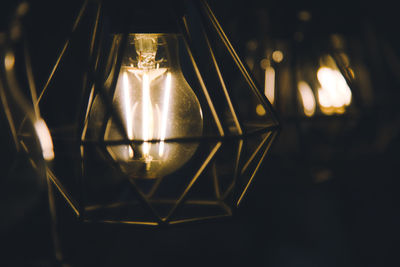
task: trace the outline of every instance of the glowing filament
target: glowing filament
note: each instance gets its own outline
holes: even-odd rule
[[[152,112],[150,94],[150,83],[148,75],[145,73],[143,74],[142,87],[142,97],[143,101],[142,106],[142,129],[143,141],[147,141],[152,138],[151,134],[152,130],[151,128],[152,124]],[[146,159],[149,155],[150,145],[148,142],[144,142],[143,145],[143,155]]]
[[[159,152],[159,157],[163,156],[164,152],[164,142],[166,134],[167,121],[168,115],[169,103],[171,87],[171,72],[170,74],[168,71],[165,85],[164,100],[162,115],[160,138],[161,142],[160,141]]]

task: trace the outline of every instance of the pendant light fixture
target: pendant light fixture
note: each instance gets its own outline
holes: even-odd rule
[[[269,102],[258,89],[233,48],[207,3],[203,1],[85,1],[74,25],[72,38],[67,41],[48,82],[39,96],[39,104],[51,131],[54,143],[54,160],[48,170],[48,176],[77,215],[84,221],[111,222],[151,225],[163,225],[230,216],[241,202],[277,133],[279,125]],[[56,70],[69,46],[72,54],[83,47],[88,59],[82,63],[86,70],[82,78],[83,84],[82,88],[72,88],[65,84],[53,84],[49,82],[63,75],[73,79],[73,74]],[[78,30],[94,9],[91,33],[86,35]],[[56,92],[58,96],[55,100],[50,96]],[[89,37],[85,46],[84,37]]]

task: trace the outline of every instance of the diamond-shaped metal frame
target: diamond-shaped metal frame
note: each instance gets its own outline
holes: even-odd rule
[[[101,2],[96,4],[96,14],[90,41],[89,54],[89,68],[84,78],[83,94],[79,118],[71,131],[79,138],[61,143],[54,137],[56,158],[54,164],[47,169],[48,177],[66,200],[78,217],[85,221],[153,225],[174,224],[230,216],[241,202],[257,172],[278,132],[279,123],[269,102],[259,91],[249,73],[239,58],[206,1],[189,1],[188,11],[178,23],[183,37],[186,57],[191,66],[197,82],[197,96],[203,98],[209,114],[208,120],[214,127],[209,135],[200,137],[167,139],[163,142],[179,143],[196,143],[199,148],[195,157],[189,161],[190,171],[183,171],[175,175],[172,185],[168,176],[149,180],[140,180],[128,177],[122,172],[120,166],[107,152],[106,143],[101,133],[95,138],[88,138],[88,122],[93,103],[97,97],[105,109],[103,124],[97,128],[104,132],[109,117],[113,119],[123,139],[112,144],[134,145],[143,143],[143,140],[129,140],[117,111],[112,103],[113,95],[104,89],[101,80],[101,47],[97,44],[101,38],[101,25],[102,9]],[[49,89],[51,80],[72,40],[68,39],[64,46],[46,83],[38,98],[38,104]],[[58,159],[57,152],[70,148],[69,162],[65,168],[58,168],[57,160],[67,162],[64,158]],[[72,33],[76,31],[89,5],[85,0],[73,26]],[[174,195],[167,197],[160,192],[167,183],[166,189],[173,187]],[[123,51],[117,55],[116,70],[120,68]],[[106,186],[96,189],[96,182],[103,179]],[[114,71],[112,82],[114,88],[118,77],[118,71]],[[261,106],[261,114],[254,114],[255,106]],[[99,166],[99,169],[88,169],[88,165]],[[127,33],[123,33],[122,40],[127,39]],[[148,140],[156,144],[161,140]],[[117,176],[120,182],[112,181]]]

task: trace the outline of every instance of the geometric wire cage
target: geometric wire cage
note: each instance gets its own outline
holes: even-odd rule
[[[78,46],[89,56],[83,77],[83,88],[64,90],[61,85],[47,83],[40,94],[39,103],[52,134],[55,157],[48,169],[48,176],[73,209],[78,217],[85,221],[89,221],[151,225],[164,225],[229,216],[240,203],[278,132],[279,124],[268,100],[261,94],[205,1],[178,1],[171,3],[156,3],[162,6],[151,11],[163,18],[155,21],[146,20],[146,10],[131,3],[124,3],[124,10],[115,10],[108,1],[95,3],[85,1],[74,24],[73,33],[77,33],[92,4],[95,8],[94,23],[90,28],[92,34],[87,34],[86,46]],[[68,45],[76,45],[83,38],[71,38],[65,45],[52,73],[57,69]],[[70,116],[59,116],[60,110],[65,111],[73,110]],[[134,20],[127,24],[126,17]],[[69,72],[69,78],[76,74]]]
[[[276,109],[278,113],[290,120],[303,117],[310,121],[309,118],[318,119],[329,117],[345,117],[356,113],[361,103],[364,93],[364,88],[359,88],[361,83],[359,79],[357,65],[361,65],[354,57],[354,51],[359,50],[357,45],[350,41],[354,41],[336,31],[332,32],[329,26],[326,31],[314,33],[317,29],[326,27],[327,20],[313,20],[310,12],[302,10],[297,13],[296,26],[284,37],[272,33],[262,32],[256,32],[269,37],[259,42],[251,39],[247,44],[247,59],[253,71],[259,80],[265,80],[265,93]],[[254,29],[264,29],[268,23],[264,19],[264,24],[260,23]],[[289,16],[287,19],[294,19]]]
[[[325,169],[334,160],[342,161],[356,151],[360,142],[360,138],[352,139],[352,133],[360,130],[363,114],[369,114],[373,98],[368,75],[361,56],[362,50],[358,40],[360,33],[357,31],[350,34],[347,28],[331,28],[329,18],[315,16],[309,11],[300,9],[289,14],[282,20],[293,20],[293,27],[286,29],[286,34],[282,34],[281,30],[274,33],[272,26],[267,32],[269,15],[262,18],[265,23],[260,23],[254,28],[259,35],[268,36],[264,41],[257,42],[253,40],[247,44],[247,56],[255,75],[260,74],[257,78],[265,81],[265,93],[282,120],[285,129],[275,152],[287,159],[288,153],[299,158],[294,163],[304,162],[302,166],[311,162],[313,166],[305,169],[313,170],[321,168]],[[255,11],[251,15],[256,16]]]
[[[46,168],[45,159],[51,157],[51,138],[46,125],[34,105],[36,96],[33,88],[29,86],[33,84],[33,78],[30,67],[30,59],[21,35],[21,21],[27,11],[27,3],[15,4],[16,10],[5,24],[8,28],[0,29],[0,118],[1,140],[0,167],[2,171],[0,178],[0,194],[2,198],[0,208],[3,217],[0,223],[1,230],[6,230],[27,214],[39,201],[46,184]]]
[[[310,41],[303,40],[303,45],[297,44],[297,56],[294,56],[294,61],[293,65],[297,69],[294,78],[296,87],[298,91],[298,113],[304,113],[307,117],[336,116],[352,114],[356,111],[356,103],[359,102],[352,93],[356,86],[354,78],[354,72],[350,66],[349,58],[342,47],[344,42],[341,39],[339,34],[332,34],[323,41],[319,40],[318,44],[326,49],[319,48],[319,49],[314,48],[312,52],[305,48]],[[307,54],[308,58],[302,56]],[[316,43],[316,40],[310,40]]]
[[[274,150],[286,156],[288,149],[294,150],[304,159],[304,150],[311,157],[318,161],[332,161],[333,156],[343,159],[358,140],[351,140],[348,133],[360,129],[361,117],[363,113],[367,114],[372,99],[372,91],[369,87],[368,76],[359,55],[360,46],[357,40],[357,35],[344,34],[337,30],[333,32],[329,27],[323,33],[316,30],[325,27],[329,20],[318,18],[314,20],[310,12],[306,11],[297,12],[296,26],[292,34],[285,37],[274,37],[258,46],[266,48],[258,53],[258,59],[252,57],[253,61],[261,62],[260,66],[253,64],[259,68],[263,68],[265,80],[270,77],[276,82],[265,82],[265,91],[276,110],[286,124],[288,130],[285,137],[281,136],[281,140],[285,139],[288,141],[279,143],[280,149]]]
[[[327,34],[322,37],[305,38],[300,41],[296,40],[279,40],[275,42],[269,40],[259,45],[268,47],[257,54],[253,51],[249,51],[248,62],[261,62],[253,65],[252,71],[258,73],[257,78],[265,83],[264,91],[278,113],[288,119],[303,118],[309,120],[313,118],[320,119],[326,117],[343,117],[356,112],[358,103],[357,94],[352,95],[353,88],[358,89],[355,73],[353,58],[349,57],[342,36],[338,34]]]

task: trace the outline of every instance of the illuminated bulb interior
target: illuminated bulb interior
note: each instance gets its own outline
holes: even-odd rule
[[[122,75],[123,90],[122,91],[124,95],[123,95],[125,111],[125,119],[126,129],[127,135],[129,139],[133,139],[132,124],[133,123],[132,118],[132,113],[130,103],[131,102],[130,97],[129,90],[130,92],[130,87],[128,79],[128,76],[126,72],[123,72]],[[133,150],[131,146],[128,146],[128,158],[131,158],[135,155],[133,155]]]
[[[168,111],[170,98],[171,84],[171,73],[167,73],[167,76],[165,84],[164,101],[164,108],[162,114],[162,122],[161,120],[162,126],[161,124],[160,141],[161,139],[159,150],[159,156],[162,157],[164,153],[164,141],[166,136],[166,132],[168,116]]]
[[[144,141],[143,146],[143,157],[144,157],[146,161],[151,160],[149,154],[150,145],[147,141],[151,139],[150,133],[153,130],[149,128],[153,128],[153,122],[152,124],[153,118],[150,96],[150,84],[148,75],[145,72],[142,77],[142,112],[142,136]]]
[[[154,178],[166,175],[176,170],[192,157],[198,144],[169,142],[168,139],[191,137],[202,135],[203,121],[201,107],[196,96],[184,77],[178,62],[177,45],[178,36],[173,34],[130,34],[128,40],[128,51],[124,57],[115,90],[114,102],[121,116],[127,136],[130,141],[138,141],[123,145],[114,145],[107,148],[112,157],[121,164],[121,169],[130,176],[136,178]],[[108,122],[104,140],[117,140],[124,137],[117,128],[111,118]]]

